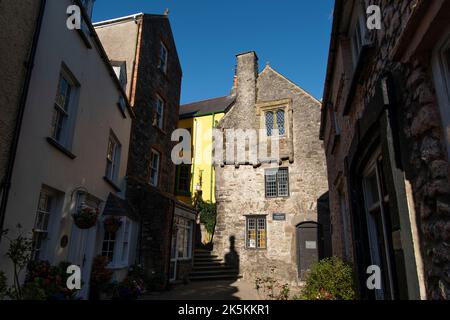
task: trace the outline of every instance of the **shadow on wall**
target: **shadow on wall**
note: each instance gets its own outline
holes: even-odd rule
[[[239,275],[240,269],[240,264],[239,255],[236,250],[235,247],[235,237],[233,234],[229,239],[229,252],[225,255],[224,259],[225,263],[226,266],[235,269],[238,273]]]
[[[331,221],[329,203],[329,192],[327,192],[317,199],[317,205],[317,221],[319,225],[318,232],[319,232],[318,237],[320,245],[319,246],[319,260],[332,256],[331,230]]]

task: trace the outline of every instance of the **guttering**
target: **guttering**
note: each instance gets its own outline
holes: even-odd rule
[[[329,53],[325,84],[322,102],[321,122],[320,131],[320,135],[319,137],[322,141],[324,138],[324,133],[326,120],[326,116],[331,84],[333,75],[333,70],[336,58],[336,51],[338,40],[339,32],[339,28],[341,21],[341,15],[343,7],[344,1],[342,0],[335,0],[335,6],[333,16],[333,23],[331,36]]]
[[[26,75],[19,102],[16,123],[10,147],[10,151],[5,178],[2,184],[2,196],[0,206],[0,231],[3,230],[5,216],[9,195],[11,184],[12,175],[14,167],[17,150],[27,99],[28,92],[31,80],[32,72],[41,30],[47,0],[41,0],[36,27],[33,36],[31,50],[26,65]],[[0,232],[0,243],[2,237]]]

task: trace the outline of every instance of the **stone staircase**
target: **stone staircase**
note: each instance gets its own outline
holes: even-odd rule
[[[192,270],[189,276],[190,281],[200,281],[223,280],[236,280],[240,278],[239,271],[233,267],[226,266],[221,258],[214,254],[210,251],[205,249],[195,249],[194,254],[194,265]]]

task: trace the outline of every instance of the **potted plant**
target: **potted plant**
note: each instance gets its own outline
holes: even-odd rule
[[[104,227],[106,232],[112,233],[116,233],[120,227],[122,223],[121,219],[116,217],[111,216],[104,219]]]
[[[97,208],[94,208],[96,209],[90,207],[84,206],[79,209],[77,213],[73,214],[73,216],[74,222],[77,227],[81,229],[88,229],[92,227],[96,224],[98,218],[99,212]]]

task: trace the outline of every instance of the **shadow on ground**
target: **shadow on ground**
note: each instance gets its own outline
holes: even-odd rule
[[[259,298],[256,290],[252,284],[243,280],[231,281],[221,280],[223,281],[210,281],[192,282],[186,285],[180,284],[173,287],[172,289],[165,292],[148,295],[142,298],[144,300],[258,300]]]

